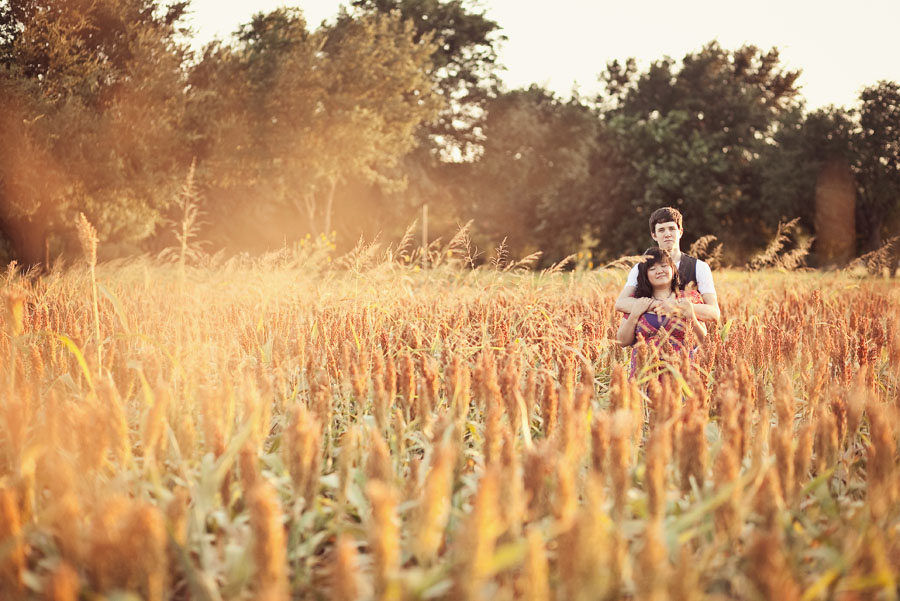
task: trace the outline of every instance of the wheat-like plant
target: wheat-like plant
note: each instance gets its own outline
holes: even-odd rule
[[[215,269],[193,266],[189,279],[155,259],[51,273],[39,278],[8,269],[0,349],[6,376],[0,382],[0,599],[66,599],[132,596],[148,599],[620,599],[893,598],[900,564],[900,427],[900,332],[900,294],[890,282],[846,272],[716,271],[724,321],[691,359],[639,350],[637,377],[629,378],[629,354],[612,342],[620,318],[612,309],[625,273],[618,269],[534,273],[466,262],[461,237],[451,243],[452,256],[420,271],[394,254],[361,247],[336,268],[303,245],[269,257],[236,259]],[[88,351],[105,332],[102,363]],[[103,282],[104,302],[86,304]]]

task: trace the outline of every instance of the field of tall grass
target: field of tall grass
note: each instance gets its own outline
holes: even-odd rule
[[[614,300],[625,277],[620,269],[529,272],[495,266],[472,270],[450,250],[435,254],[424,271],[407,255],[352,253],[336,268],[313,245],[262,258],[167,266],[151,260],[77,266],[32,278],[10,269],[4,277],[0,385],[0,598],[53,600],[414,599],[506,600],[670,599],[813,600],[897,599],[900,574],[900,289],[889,280],[832,273],[719,270],[716,275],[723,318],[690,367],[683,361],[661,362],[645,351],[637,379],[627,380],[628,352],[616,346]]]

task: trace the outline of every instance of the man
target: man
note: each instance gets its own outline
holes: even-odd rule
[[[661,249],[668,251],[678,270],[681,289],[693,283],[704,300],[704,304],[694,306],[694,312],[701,321],[718,321],[721,316],[710,267],[705,262],[680,252],[680,241],[683,234],[682,215],[678,210],[671,207],[664,207],[653,212],[649,220],[651,236]],[[629,273],[625,287],[616,302],[615,309],[625,313],[631,313],[637,300],[632,296],[637,286],[638,268],[636,264]],[[654,300],[647,310],[651,312],[680,313],[676,302],[671,300]]]

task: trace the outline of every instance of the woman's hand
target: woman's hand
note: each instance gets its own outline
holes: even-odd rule
[[[676,305],[677,309],[679,315],[687,319],[692,320],[695,318],[694,305],[688,298],[683,298],[676,301]]]

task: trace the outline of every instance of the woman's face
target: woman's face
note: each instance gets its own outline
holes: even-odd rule
[[[650,284],[655,287],[665,285],[671,283],[674,273],[673,269],[668,262],[658,261],[649,267],[647,273]]]

